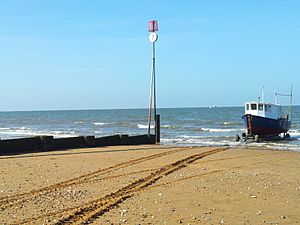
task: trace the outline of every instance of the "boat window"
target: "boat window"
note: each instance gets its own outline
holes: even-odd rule
[[[246,104],[246,110],[249,110],[249,104]]]
[[[263,111],[263,104],[259,104],[258,107],[259,111]]]
[[[268,109],[268,105],[265,105],[265,110],[267,113]]]
[[[257,104],[251,104],[251,110],[257,110]]]

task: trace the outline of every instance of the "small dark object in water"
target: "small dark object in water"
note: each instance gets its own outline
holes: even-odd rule
[[[239,142],[240,140],[240,136],[238,135],[236,135],[234,140],[236,141],[234,142]]]

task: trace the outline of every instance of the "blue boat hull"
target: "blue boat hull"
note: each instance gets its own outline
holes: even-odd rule
[[[245,114],[242,118],[247,129],[247,133],[250,135],[258,135],[262,136],[271,135],[278,135],[282,133],[287,133],[291,126],[291,121],[288,120],[288,118],[284,118],[274,119],[257,116],[249,114]]]

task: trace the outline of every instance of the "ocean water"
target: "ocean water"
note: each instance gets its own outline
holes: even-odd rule
[[[52,135],[55,137],[70,137],[82,135],[94,135],[98,137],[116,134],[124,134],[135,135],[147,133],[147,109],[120,109],[118,110],[81,110],[59,111],[41,111],[19,112],[0,112],[0,139],[6,139],[35,136],[40,135]],[[161,142],[165,145],[211,146],[221,146],[226,145],[233,146],[245,144],[234,141],[235,135],[246,131],[241,118],[244,112],[244,107],[217,107],[215,108],[178,108],[158,109],[157,111],[161,116]],[[258,146],[276,149],[300,151],[300,106],[293,107],[292,127],[290,131],[291,139],[282,141],[255,143],[250,143],[246,146]]]

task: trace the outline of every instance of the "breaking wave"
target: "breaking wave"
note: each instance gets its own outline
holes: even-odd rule
[[[241,122],[234,122],[226,121],[222,123],[222,125],[227,126],[241,125],[243,125],[243,123]]]
[[[109,123],[97,122],[92,123],[96,126],[100,126],[107,125]]]
[[[84,122],[82,121],[77,121],[73,123],[77,124],[84,124]]]
[[[64,130],[66,131],[54,130],[50,131],[48,130],[36,130],[29,128],[24,127],[20,127],[18,128],[10,128],[0,129],[0,133],[1,135],[4,139],[9,138],[29,137],[32,136],[54,136],[55,138],[64,137],[73,137],[78,135],[80,133],[79,132],[72,130]]]
[[[137,127],[140,129],[148,129],[148,125],[138,124],[137,123]],[[154,125],[151,125],[150,128],[153,129],[154,127]]]
[[[245,131],[245,129],[230,129],[214,128],[201,128],[202,131],[213,132],[238,132]]]

